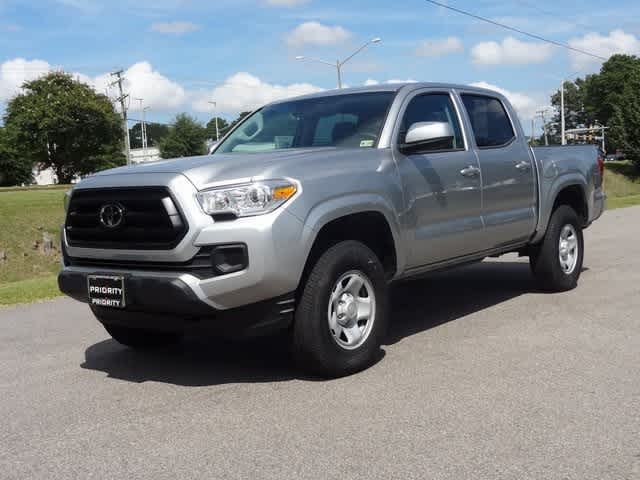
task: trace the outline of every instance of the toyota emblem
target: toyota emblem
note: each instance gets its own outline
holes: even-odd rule
[[[117,203],[110,203],[102,206],[100,210],[99,215],[100,222],[104,227],[109,228],[116,228],[121,225],[124,219],[125,210],[123,206]]]

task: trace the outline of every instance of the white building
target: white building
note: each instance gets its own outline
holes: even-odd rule
[[[141,148],[137,149],[131,149],[130,152],[131,163],[135,164],[152,161],[160,160],[160,153],[158,147],[148,147],[145,149]],[[33,174],[34,181],[36,185],[50,185],[58,183],[57,178],[52,168],[41,169],[37,167],[34,167]],[[75,181],[79,181],[78,177]]]
[[[159,148],[155,147],[149,147],[145,148],[130,149],[130,153],[131,163],[134,164],[152,161],[158,160],[161,158]]]
[[[57,178],[52,168],[40,169],[38,167],[34,167],[33,172],[33,178],[36,185],[51,185],[57,183]]]

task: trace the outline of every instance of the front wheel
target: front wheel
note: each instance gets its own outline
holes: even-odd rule
[[[384,269],[379,259],[368,247],[358,241],[344,241],[328,249],[318,260],[305,283],[297,309],[292,335],[294,357],[301,368],[324,377],[338,377],[354,373],[368,367],[376,360],[387,326],[387,314],[388,292]]]
[[[530,255],[530,265],[535,278],[539,285],[544,290],[558,292],[572,289],[576,287],[582,268],[584,252],[584,243],[581,224],[578,215],[570,206],[561,205],[553,212],[543,241],[538,245],[534,247]]]

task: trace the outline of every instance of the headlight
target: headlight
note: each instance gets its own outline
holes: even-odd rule
[[[65,192],[64,197],[64,211],[67,212],[71,198],[72,192],[72,190],[69,190]]]
[[[253,183],[221,187],[198,192],[197,198],[204,212],[210,215],[231,214],[240,217],[265,214],[275,210],[296,194],[298,187],[290,180],[281,179],[279,180],[267,180]]]

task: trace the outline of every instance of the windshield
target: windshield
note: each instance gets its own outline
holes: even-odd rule
[[[225,153],[236,152],[240,153],[261,152],[291,148],[325,147],[329,146],[345,148],[373,148],[376,144],[388,109],[395,92],[373,92],[322,97],[286,102],[266,107],[256,112],[224,140],[214,153]]]

